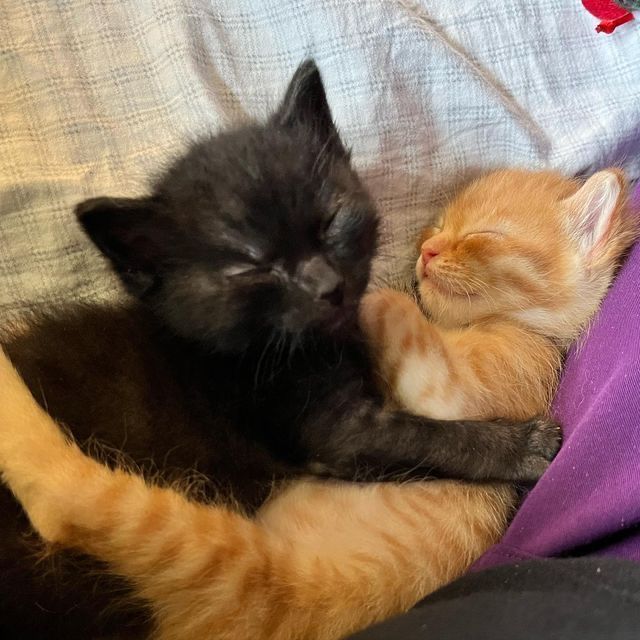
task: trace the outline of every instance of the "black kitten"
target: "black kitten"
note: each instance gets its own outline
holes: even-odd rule
[[[307,472],[349,479],[391,479],[395,474],[518,481],[536,480],[558,448],[555,426],[534,420],[524,424],[438,421],[388,409],[374,382],[367,351],[355,322],[358,303],[367,285],[377,234],[377,217],[370,199],[355,173],[334,126],[318,69],[309,61],[295,72],[281,107],[266,124],[249,126],[200,141],[162,175],[146,199],[92,199],[77,207],[81,223],[137,300],[124,309],[102,308],[71,309],[37,320],[29,333],[6,348],[33,391],[54,417],[66,423],[80,441],[92,435],[127,454],[143,467],[152,458],[166,476],[170,469],[197,469],[213,480],[217,495],[232,497],[250,509],[262,503],[275,480]],[[0,526],[0,629],[5,637],[88,637],[126,628],[127,616],[103,612],[111,597],[75,555],[65,554],[48,576],[31,561],[21,536],[28,526],[8,493],[0,493],[0,508],[7,516]]]

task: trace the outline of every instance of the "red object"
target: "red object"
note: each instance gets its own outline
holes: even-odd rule
[[[625,9],[619,6],[612,0],[582,0],[582,4],[591,14],[600,19],[600,23],[596,26],[596,32],[602,32],[610,34],[619,26],[633,20],[633,14]]]

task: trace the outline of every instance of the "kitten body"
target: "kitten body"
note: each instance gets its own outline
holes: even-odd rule
[[[165,480],[173,469],[195,469],[213,482],[203,496],[253,512],[278,482],[308,473],[352,479],[390,479],[396,476],[438,476],[476,479],[535,480],[559,446],[556,426],[546,422],[480,422],[435,420],[388,406],[377,385],[363,335],[357,327],[356,311],[367,282],[376,239],[377,217],[334,127],[318,71],[311,62],[296,71],[280,109],[267,121],[203,140],[163,171],[145,199],[99,198],[82,203],[76,210],[87,233],[108,259],[135,300],[124,308],[71,308],[36,319],[28,331],[7,341],[7,351],[41,403],[81,441],[94,437],[129,456],[134,464],[147,469],[151,460]],[[111,608],[115,586],[82,557],[62,555],[47,570],[33,561],[32,548],[23,541],[29,525],[8,494],[0,494],[6,517],[0,529],[0,621],[6,637],[83,637],[124,631],[130,618]],[[292,574],[286,571],[279,583],[284,585],[316,556],[316,550],[307,546]],[[268,567],[279,567],[280,542],[260,560]],[[256,602],[276,577],[264,568],[266,584],[257,580]],[[229,526],[261,532],[236,513]],[[132,516],[146,514],[151,507],[130,502],[126,510]],[[65,490],[82,504],[81,488],[75,480]],[[222,527],[231,510],[213,511]],[[234,554],[231,536],[219,555]],[[273,545],[251,541],[256,553]],[[250,618],[250,624],[260,629],[262,613]],[[346,584],[361,597],[351,574]],[[341,564],[328,557],[331,572]],[[217,588],[227,583],[223,571]],[[134,634],[139,616],[132,614]],[[223,597],[219,612],[229,604]]]
[[[274,496],[251,519],[222,506],[196,504],[177,491],[149,485],[138,475],[108,468],[89,458],[63,436],[49,416],[36,403],[7,359],[0,360],[0,464],[6,481],[22,503],[36,529],[49,541],[85,551],[107,562],[114,571],[131,579],[137,592],[152,605],[158,638],[169,640],[181,638],[337,638],[409,606],[429,591],[459,574],[501,534],[515,503],[515,492],[507,486],[482,486],[451,482],[357,485],[316,480],[298,481]],[[563,351],[597,309],[621,257],[636,235],[636,222],[625,208],[625,189],[619,172],[607,171],[595,175],[582,186],[553,174],[501,172],[473,184],[446,210],[441,229],[427,232],[417,265],[420,301],[432,315],[429,322],[412,299],[393,291],[374,292],[365,298],[360,318],[395,401],[418,410],[491,416],[494,404],[513,416],[547,409]],[[538,327],[525,319],[555,313],[557,322]],[[533,234],[523,222],[534,214],[546,221]],[[462,300],[456,294],[462,290],[478,297]]]

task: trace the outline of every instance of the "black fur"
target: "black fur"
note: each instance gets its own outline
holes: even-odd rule
[[[212,494],[238,500],[250,510],[261,504],[273,482],[306,472],[348,479],[389,479],[398,475],[454,477],[475,480],[534,481],[558,448],[555,426],[535,420],[522,424],[436,421],[387,408],[376,386],[366,349],[355,322],[358,302],[367,285],[377,234],[377,219],[373,205],[354,171],[334,126],[317,67],[308,61],[294,75],[282,105],[266,124],[255,124],[201,141],[162,175],[145,199],[98,198],[83,203],[76,208],[81,224],[139,302],[122,309],[69,309],[38,321],[26,336],[6,347],[38,399],[81,440],[93,435],[145,466],[152,459],[166,476],[169,469],[197,469],[212,480]],[[0,528],[2,561],[1,589],[24,589],[26,595],[8,611],[0,591],[0,630],[6,619],[8,637],[29,637],[28,624],[60,625],[60,636],[50,631],[46,637],[90,637],[125,624],[123,614],[103,614],[90,622],[92,607],[103,612],[111,593],[86,597],[88,575],[82,571],[75,588],[52,589],[57,573],[42,579],[17,539],[14,522]],[[34,605],[35,601],[56,613],[49,617]],[[5,513],[16,507],[4,493]]]

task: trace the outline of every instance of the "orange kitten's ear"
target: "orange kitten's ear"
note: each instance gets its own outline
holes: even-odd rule
[[[576,240],[583,254],[588,255],[605,240],[617,213],[624,202],[626,195],[626,182],[623,173],[614,169],[607,169],[599,172],[590,177],[574,195],[564,200],[563,203],[567,216],[565,221],[569,232]]]

